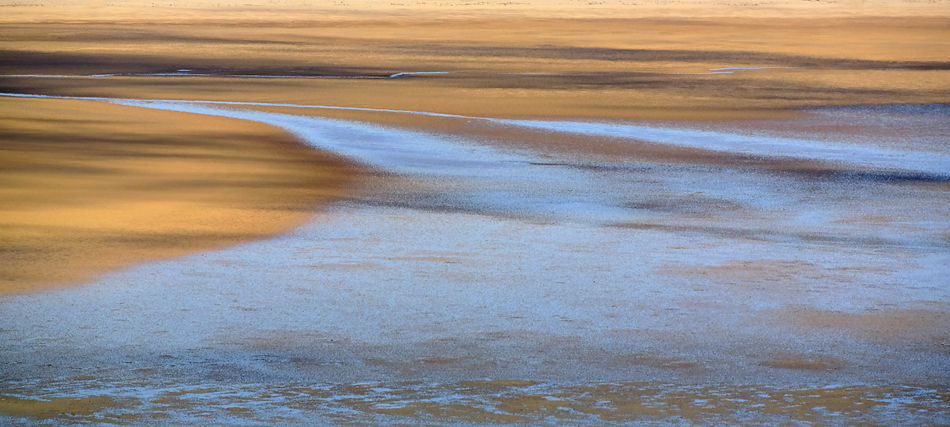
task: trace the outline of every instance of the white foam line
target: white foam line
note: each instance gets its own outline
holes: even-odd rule
[[[389,78],[396,78],[401,76],[414,75],[431,75],[444,74],[448,74],[448,72],[400,72],[402,73],[398,73],[390,75]]]
[[[151,103],[206,105],[281,107],[380,112],[487,121],[497,124],[577,134],[604,136],[733,153],[737,153],[768,157],[795,158],[829,161],[871,167],[906,170],[943,175],[950,173],[950,156],[941,153],[916,151],[911,152],[797,139],[739,135],[719,132],[647,127],[638,125],[561,121],[512,120],[418,111],[357,107],[251,102],[178,100],[143,100],[95,97],[77,97],[13,94],[0,93],[0,96],[30,98],[91,100],[118,104],[144,106]]]
[[[77,100],[88,100],[106,102],[118,104],[133,102],[175,103],[184,104],[217,105],[242,106],[285,107],[296,108],[305,108],[339,110],[364,111],[422,115],[435,117],[458,118],[492,121],[496,119],[440,113],[390,109],[383,109],[359,107],[350,107],[319,105],[275,103],[251,102],[221,101],[177,100],[148,100],[113,98],[95,97],[78,97],[47,95],[19,94],[0,93],[0,96],[24,98]]]
[[[433,171],[449,164],[451,171],[461,167],[475,165],[481,168],[502,165],[507,162],[527,162],[527,159],[505,157],[487,152],[478,152],[475,147],[465,145],[463,149],[446,140],[433,138],[419,133],[382,128],[353,121],[265,112],[190,102],[135,100],[112,100],[114,104],[235,118],[261,122],[280,127],[302,137],[316,147],[330,150],[373,166],[413,173]],[[498,161],[485,161],[490,158]]]
[[[628,218],[626,209],[617,207],[608,194],[584,192],[580,188],[605,188],[583,171],[568,171],[552,168],[540,168],[532,163],[539,161],[534,154],[499,150],[453,138],[382,127],[354,121],[256,111],[252,110],[191,103],[145,101],[123,101],[116,104],[251,120],[282,128],[299,137],[315,148],[331,151],[369,166],[381,168],[401,175],[430,179],[457,189],[451,196],[443,196],[469,208],[512,215],[528,215],[534,218],[600,224],[621,222]],[[464,189],[467,183],[478,182],[478,189]]]

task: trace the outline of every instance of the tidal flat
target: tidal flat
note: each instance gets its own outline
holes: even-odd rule
[[[0,423],[17,425],[723,425],[936,425],[950,423],[950,64],[950,8],[944,3],[876,2],[829,4],[576,5],[551,3],[283,5],[145,4],[121,1],[107,4],[4,4],[0,26],[0,320]]]

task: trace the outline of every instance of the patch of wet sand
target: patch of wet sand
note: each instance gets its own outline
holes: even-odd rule
[[[939,301],[922,301],[923,308],[883,308],[862,313],[854,313],[825,310],[817,310],[805,308],[787,310],[782,320],[788,320],[790,324],[804,329],[830,331],[850,335],[865,340],[883,343],[911,343],[933,348],[950,355],[950,333],[945,326],[950,323],[950,304]]]
[[[335,157],[313,151],[281,131],[254,123],[138,109],[87,101],[1,99],[2,141],[0,180],[4,181],[0,211],[0,293],[36,292],[50,287],[86,281],[98,274],[151,259],[171,257],[258,239],[286,230],[308,219],[315,207],[344,196],[357,170]]]
[[[8,416],[20,418],[45,419],[53,419],[62,417],[67,414],[72,417],[88,417],[105,409],[122,405],[107,395],[76,398],[54,397],[46,399],[25,399],[12,396],[0,395],[0,412]],[[122,402],[127,405],[133,402]]]
[[[380,203],[352,199],[349,211],[334,213],[287,238],[268,243],[288,252],[265,255],[276,247],[263,244],[205,255],[225,258],[206,265],[197,259],[140,275],[161,277],[133,291],[172,296],[162,289],[185,281],[199,287],[225,285],[230,294],[213,291],[168,305],[180,311],[172,322],[148,307],[130,308],[149,297],[111,294],[112,306],[154,316],[135,327],[161,334],[171,361],[158,361],[131,350],[121,355],[142,366],[164,366],[166,377],[277,383],[302,379],[334,379],[346,385],[360,379],[437,379],[455,381],[479,377],[592,382],[603,379],[658,378],[702,384],[726,380],[750,385],[762,378],[804,384],[835,382],[864,384],[882,374],[885,383],[932,380],[947,358],[940,349],[916,339],[914,348],[878,344],[860,335],[846,337],[827,328],[787,328],[795,324],[764,308],[809,305],[861,315],[876,304],[915,305],[908,297],[941,294],[941,290],[914,290],[914,273],[938,272],[943,246],[929,242],[923,218],[939,225],[946,212],[936,203],[939,189],[874,182],[857,186],[848,180],[830,180],[819,186],[795,176],[757,176],[728,168],[687,167],[673,170],[647,166],[591,169],[563,167],[567,159],[555,158],[550,165],[527,161],[451,139],[356,124],[155,102],[151,106],[247,117],[292,127],[316,146],[329,144],[372,163],[386,165],[448,197],[430,210],[414,188],[379,188]],[[656,229],[589,226],[599,221],[570,216],[575,199],[585,210],[619,202],[624,213],[667,224]],[[695,275],[649,275],[676,260],[701,265],[728,256],[718,269],[726,284],[706,287]],[[917,218],[920,234],[891,236],[892,222],[857,224],[838,220],[835,211],[844,205],[846,214]],[[497,187],[498,197],[479,200],[485,182],[480,170],[496,155],[502,158],[493,170],[526,172],[509,176],[515,188]],[[42,356],[56,367],[33,366],[36,357],[12,361],[20,372],[70,372],[69,357]],[[215,349],[196,353],[175,346],[193,346],[205,340],[218,343]],[[519,180],[525,180],[537,198],[505,197],[518,193]],[[822,212],[822,217],[789,218],[783,206],[802,212]],[[279,284],[254,297],[256,279]],[[845,361],[828,369],[797,369],[833,360]],[[765,251],[776,257],[756,263],[754,254]],[[784,292],[785,284],[818,292]],[[172,333],[180,324],[189,324],[188,334]],[[916,357],[906,366],[891,366],[891,362]],[[69,330],[87,330],[81,318]],[[720,233],[728,224],[740,234]],[[314,332],[294,333],[303,324]],[[877,250],[881,246],[901,247],[897,251]],[[898,290],[887,290],[893,275]],[[636,179],[637,186],[614,185]],[[17,310],[43,310],[26,304]],[[119,337],[106,334],[104,345]],[[378,154],[374,144],[390,149]],[[460,331],[487,331],[465,336]],[[461,153],[476,157],[467,163]]]
[[[179,385],[155,394],[142,393],[140,398],[115,401],[104,396],[73,398],[37,396],[28,400],[11,395],[0,396],[0,407],[16,413],[27,421],[88,422],[160,425],[167,422],[194,423],[209,419],[256,423],[265,414],[283,410],[303,417],[288,414],[280,418],[283,425],[307,425],[316,422],[364,426],[403,422],[409,424],[427,422],[457,425],[485,425],[518,423],[536,425],[618,425],[685,421],[696,425],[802,423],[836,423],[843,417],[856,422],[874,424],[876,419],[886,418],[899,425],[912,425],[913,414],[939,417],[949,403],[947,392],[925,387],[859,386],[801,387],[793,388],[747,385],[726,388],[703,386],[688,387],[652,382],[598,383],[570,385],[518,380],[478,380],[449,383],[403,382],[370,382],[355,384],[308,384],[262,385],[240,388],[216,383]],[[130,394],[141,393],[134,381],[112,381],[113,385]],[[50,413],[50,408],[67,408]]]
[[[789,116],[788,108],[829,105],[944,102],[949,94],[946,82],[947,21],[943,15],[916,18],[876,17],[700,18],[629,18],[622,10],[612,19],[535,19],[522,17],[478,16],[409,19],[398,13],[365,13],[358,19],[336,16],[277,19],[262,22],[236,17],[212,24],[184,12],[179,21],[196,25],[169,25],[159,20],[150,23],[97,13],[101,23],[79,23],[61,19],[32,25],[28,20],[0,25],[3,74],[92,75],[106,73],[197,73],[207,77],[112,77],[89,79],[2,78],[4,92],[162,99],[194,99],[277,102],[417,110],[487,117],[704,120]],[[403,72],[446,72],[442,74],[420,74],[382,80],[302,80],[216,77],[232,75],[294,76],[389,76]],[[699,75],[726,67],[729,74]]]

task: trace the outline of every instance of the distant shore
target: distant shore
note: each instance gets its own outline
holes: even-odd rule
[[[896,1],[763,3],[690,1],[641,4],[539,1],[454,3],[353,1],[281,5],[134,1],[0,4],[0,379],[0,423],[226,424],[477,425],[511,421],[531,425],[693,424],[698,425],[865,424],[905,426],[948,424],[950,277],[950,57],[950,4]]]

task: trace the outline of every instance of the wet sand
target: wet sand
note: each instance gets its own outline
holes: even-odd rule
[[[4,182],[0,212],[2,259],[0,263],[0,293],[28,293],[88,281],[97,275],[153,259],[167,258],[259,239],[291,229],[310,218],[311,212],[323,203],[341,198],[356,172],[339,159],[307,149],[291,136],[272,128],[235,120],[200,118],[185,114],[154,112],[87,101],[14,99],[0,98],[3,126],[0,180]]]
[[[939,5],[874,3],[865,8],[773,6],[764,12],[736,5],[683,8],[658,6],[605,18],[603,9],[554,9],[476,10],[418,5],[381,11],[301,9],[290,23],[281,12],[228,9],[216,15],[162,8],[148,20],[115,5],[75,20],[69,7],[5,15],[1,86],[4,93],[110,98],[90,100],[1,98],[7,105],[62,105],[54,116],[86,120],[86,111],[120,111],[158,128],[168,118],[215,131],[215,139],[232,153],[251,153],[256,137],[236,147],[222,129],[286,137],[353,162],[363,170],[334,204],[317,205],[310,220],[279,236],[115,271],[73,288],[2,298],[0,413],[13,422],[154,424],[484,424],[515,422],[542,425],[835,423],[909,425],[946,423],[948,354],[948,192],[946,16]],[[283,182],[240,197],[281,212]],[[286,159],[252,163],[268,174],[286,170]],[[110,134],[94,127],[82,129],[90,138]],[[254,226],[255,238],[280,231]],[[324,176],[326,162],[305,170]],[[4,123],[19,123],[13,113],[4,113]],[[190,162],[209,161],[189,151]]]
[[[4,301],[12,322],[6,337],[27,347],[5,349],[11,371],[47,382],[11,382],[6,414],[48,414],[50,404],[30,403],[27,396],[48,396],[85,409],[62,419],[146,422],[140,412],[188,424],[210,409],[219,423],[233,416],[251,423],[291,408],[310,420],[364,424],[417,420],[468,424],[503,421],[605,423],[685,419],[692,423],[827,422],[844,410],[849,420],[902,424],[941,419],[945,393],[947,294],[939,284],[946,270],[947,176],[889,171],[889,166],[836,163],[835,173],[811,176],[770,169],[659,163],[620,157],[595,161],[580,154],[491,147],[452,135],[420,133],[356,122],[191,103],[112,100],[122,104],[254,120],[281,126],[319,149],[335,152],[392,175],[318,215],[311,223],[279,238],[127,270],[74,290]],[[45,317],[62,328],[37,331],[29,325]]]
[[[488,14],[458,15],[425,8],[403,12],[303,11],[286,20],[279,15],[257,19],[221,12],[206,17],[181,14],[173,25],[157,16],[151,21],[102,12],[86,13],[81,21],[64,16],[37,23],[11,14],[0,26],[7,38],[0,64],[6,75],[110,76],[97,78],[3,78],[3,92],[130,98],[187,99],[329,105],[427,111],[482,117],[705,120],[785,116],[791,109],[806,106],[945,102],[949,93],[944,75],[950,65],[945,56],[950,13],[931,13],[913,17],[799,13],[780,17],[768,14],[736,17],[694,13],[672,18],[650,14],[661,8],[617,12],[611,19],[578,19],[556,14]]]

